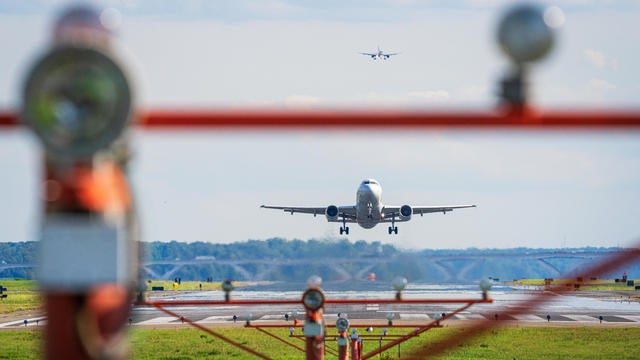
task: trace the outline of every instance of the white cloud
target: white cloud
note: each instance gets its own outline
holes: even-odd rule
[[[284,102],[287,107],[305,108],[312,107],[320,103],[320,98],[315,96],[301,95],[293,95],[286,97]]]
[[[606,92],[616,89],[616,86],[606,80],[600,79],[592,79],[589,83],[588,88],[589,86],[589,89],[594,91],[603,93]]]
[[[583,51],[583,54],[589,63],[597,67],[598,68],[604,68],[607,64],[607,60],[604,54],[600,51],[589,48]]]
[[[429,100],[448,100],[449,98],[449,92],[444,90],[434,90],[432,91],[412,91],[407,94],[409,97],[413,98],[417,98]]]

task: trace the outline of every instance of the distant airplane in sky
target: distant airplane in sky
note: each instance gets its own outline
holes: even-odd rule
[[[392,56],[399,54],[400,53],[384,53],[384,52],[380,50],[379,45],[378,47],[378,51],[375,53],[359,53],[361,54],[369,56],[374,60],[382,59],[385,60]]]
[[[344,233],[349,234],[349,228],[345,223],[356,223],[366,229],[374,228],[378,223],[387,222],[391,223],[388,229],[389,234],[398,233],[398,229],[395,225],[396,222],[402,222],[409,221],[414,214],[419,214],[440,212],[445,213],[460,208],[465,208],[476,207],[476,205],[428,206],[412,206],[408,205],[396,206],[383,205],[381,201],[381,196],[382,190],[380,185],[375,179],[365,179],[361,183],[357,190],[356,197],[356,204],[349,206],[342,206],[330,205],[326,207],[302,207],[280,206],[262,205],[261,208],[285,210],[285,212],[296,213],[303,213],[317,215],[325,215],[329,222],[342,222],[343,226],[340,229],[340,234]]]

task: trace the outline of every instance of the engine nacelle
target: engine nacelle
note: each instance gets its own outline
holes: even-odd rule
[[[407,205],[403,205],[400,209],[400,216],[401,220],[405,221],[410,220],[413,212],[411,206]]]
[[[338,207],[334,205],[331,205],[326,208],[325,214],[328,221],[334,221],[338,220],[338,216],[339,212]]]

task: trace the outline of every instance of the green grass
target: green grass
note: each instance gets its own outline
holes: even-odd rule
[[[202,285],[202,290],[221,290],[221,282],[215,282],[207,283],[209,282],[187,281],[183,281],[179,284],[175,283],[170,280],[148,280],[147,283],[147,291],[151,291],[152,287],[157,286],[163,286],[165,290],[190,291],[196,290],[200,290],[200,285]],[[234,282],[234,287],[246,286],[246,283],[240,282]]]
[[[585,328],[524,327],[526,328],[502,328],[490,330],[485,336],[473,339],[440,357],[444,359],[616,359],[637,359],[637,348],[640,344],[640,328]],[[131,347],[130,358],[137,359],[253,359],[253,356],[199,330],[189,328],[185,324],[185,328],[167,329],[152,329],[134,328],[129,334]],[[275,359],[304,359],[303,353],[252,329],[238,328],[222,328],[215,331]],[[0,331],[0,359],[34,359],[41,358],[40,345],[42,334],[40,330],[21,330],[17,331]],[[415,338],[401,345],[401,354],[407,354],[416,347],[435,340],[451,336],[459,336],[463,328],[447,327],[428,331],[419,338]],[[302,347],[304,343],[300,339],[288,338],[288,329],[271,329],[268,330]],[[364,341],[365,353],[377,348],[379,341],[368,339]],[[397,355],[397,348],[393,348],[380,358],[385,359],[395,359]],[[336,343],[328,337],[327,344],[330,349],[336,349]],[[337,357],[327,353],[326,358],[329,360]],[[396,331],[391,333],[402,333],[402,329],[390,329]],[[333,335],[336,331],[329,328],[329,334]]]
[[[580,289],[588,290],[617,291],[621,290],[624,291],[634,291],[636,286],[627,286],[626,283],[615,283],[615,280],[600,279],[598,280],[586,280],[580,283]],[[506,282],[507,285],[518,285],[541,286],[545,285],[544,279],[519,279],[521,280],[510,282]],[[566,284],[571,287],[576,283],[575,279],[555,279],[551,284],[551,286],[559,286]],[[640,285],[640,280],[634,280],[636,285]]]
[[[40,330],[22,330],[18,331],[0,331],[0,359],[39,359],[43,358],[40,345],[43,334]]]
[[[0,285],[7,288],[7,298],[0,300],[0,314],[9,313],[17,311],[30,310],[34,310],[40,308],[41,304],[41,297],[38,291],[38,286],[37,282],[33,280],[11,279],[2,278],[4,279],[0,279]]]

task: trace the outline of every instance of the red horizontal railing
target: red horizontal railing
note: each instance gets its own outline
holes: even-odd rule
[[[293,304],[302,305],[302,298],[298,299],[278,299],[266,300],[262,299],[248,300],[193,300],[171,301],[148,301],[138,302],[134,305],[141,306],[192,306],[215,305],[288,305]],[[389,299],[325,299],[324,305],[335,304],[466,304],[491,303],[492,299],[489,298],[485,299]]]
[[[260,129],[279,128],[315,128],[319,127],[338,128],[403,128],[426,127],[475,128],[494,127],[521,128],[612,128],[640,128],[640,109],[624,111],[619,110],[605,111],[542,111],[510,112],[506,111],[484,112],[458,112],[394,111],[334,110],[293,111],[263,110],[250,111],[244,110],[159,110],[140,111],[137,118],[136,126],[147,129],[232,128],[256,128]],[[19,124],[18,117],[15,112],[0,112],[0,127],[12,127]]]

